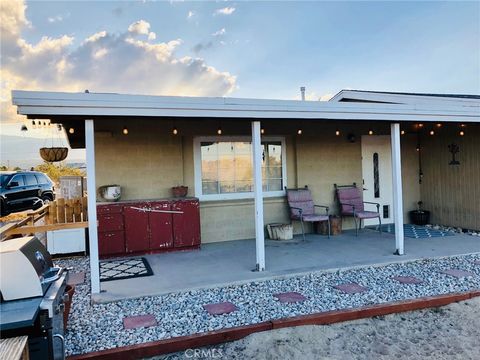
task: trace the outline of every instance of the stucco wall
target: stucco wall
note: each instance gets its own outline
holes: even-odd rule
[[[170,189],[173,185],[182,184],[189,186],[189,194],[194,195],[194,162],[193,135],[205,135],[214,133],[217,122],[211,122],[203,126],[192,124],[187,125],[181,136],[172,136],[171,131],[172,123],[144,120],[137,120],[126,123],[116,120],[112,120],[96,125],[96,160],[97,186],[116,183],[121,185],[123,190],[122,199],[150,199],[170,196]],[[334,214],[335,210],[333,183],[362,183],[361,146],[360,135],[354,143],[348,142],[345,137],[348,129],[342,129],[342,136],[338,137],[334,136],[335,125],[325,125],[312,127],[304,126],[304,136],[292,136],[296,127],[290,129],[279,123],[276,135],[286,134],[288,187],[309,185],[316,203],[330,205]],[[255,236],[253,200],[201,202],[202,243],[250,238]],[[415,150],[416,141],[402,136],[402,166],[404,174],[404,202],[405,212],[414,209],[419,198],[418,171],[417,154]],[[265,224],[276,222],[289,222],[285,198],[271,198],[264,201]],[[229,134],[247,135],[250,128],[231,123],[222,125]],[[367,125],[354,125],[357,133],[366,133]],[[124,125],[130,129],[127,136],[120,134]],[[344,228],[352,228],[352,221],[346,220]],[[295,232],[299,233],[299,224],[295,222]],[[383,133],[388,130],[388,126],[384,126]]]
[[[431,222],[452,226],[480,230],[480,129],[479,125],[470,124],[464,129],[466,136],[459,136],[460,127],[451,127],[440,130],[439,136],[423,136],[422,141],[422,164],[424,176],[421,187],[422,200],[426,209],[431,211]],[[457,144],[460,151],[456,157],[460,165],[449,165],[453,155],[448,151],[448,145],[453,143]]]

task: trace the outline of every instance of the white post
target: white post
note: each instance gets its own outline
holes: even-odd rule
[[[402,183],[401,160],[401,150],[400,123],[393,123],[391,126],[391,142],[392,164],[393,186],[393,197],[394,207],[393,211],[395,227],[395,239],[396,249],[395,254],[400,255],[404,255],[404,240],[403,217],[403,204]]]
[[[261,126],[259,121],[252,121],[252,138],[253,160],[254,191],[255,220],[256,242],[256,271],[265,271],[265,257],[264,234],[263,202],[262,173],[262,158],[261,135]]]
[[[90,260],[91,282],[91,293],[96,294],[100,293],[99,255],[98,250],[97,217],[96,203],[95,158],[94,131],[94,121],[89,119],[85,121],[85,137],[86,155],[87,187],[88,221]]]

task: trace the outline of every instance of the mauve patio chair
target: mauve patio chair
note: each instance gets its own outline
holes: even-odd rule
[[[363,201],[363,197],[362,190],[357,187],[355,182],[353,185],[340,185],[334,184],[336,195],[340,205],[340,212],[342,217],[346,216],[350,216],[354,218],[356,234],[358,237],[358,231],[362,225],[362,220],[366,219],[377,218],[379,219],[379,231],[381,234],[381,218],[379,209],[381,204],[377,203]],[[366,211],[363,204],[372,204],[377,206],[377,212],[371,211]],[[357,220],[359,221],[357,226]]]
[[[305,235],[304,222],[315,222],[328,221],[328,237],[330,237],[330,227],[329,208],[328,206],[318,205],[314,204],[311,193],[307,185],[303,188],[295,189],[288,189],[285,187],[289,209],[290,217],[291,220],[296,220],[301,222],[303,240],[305,240]],[[315,208],[325,208],[325,215],[316,214]]]

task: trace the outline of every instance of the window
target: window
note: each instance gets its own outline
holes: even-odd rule
[[[39,184],[48,184],[49,182],[47,178],[44,174],[39,173],[35,174],[35,175],[37,179]]]
[[[38,185],[37,179],[36,179],[35,175],[31,174],[27,174],[25,175],[26,181],[26,185],[29,186]]]
[[[23,175],[15,175],[10,182],[10,184],[14,184],[12,183],[16,182],[19,184],[15,186],[22,186],[26,185],[24,183]]]
[[[204,200],[236,199],[253,197],[253,175],[252,148],[249,138],[235,137],[228,138],[224,137],[209,137],[207,138],[196,138],[194,143],[195,149],[195,169],[196,195]],[[265,138],[262,142],[262,175],[264,196],[282,196],[284,193],[283,189],[286,183],[285,152],[285,143],[283,138]]]
[[[379,171],[379,157],[378,153],[374,153],[373,155],[373,159],[374,183],[374,196],[375,198],[379,198],[380,196],[380,190]]]

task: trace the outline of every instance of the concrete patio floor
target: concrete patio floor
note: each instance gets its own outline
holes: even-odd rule
[[[281,276],[297,275],[303,273],[361,266],[410,261],[419,259],[476,253],[480,252],[480,237],[467,235],[415,239],[405,237],[405,256],[394,255],[395,245],[394,235],[386,233],[380,234],[374,230],[364,229],[356,237],[354,231],[347,231],[338,236],[333,236],[329,239],[325,236],[313,234],[307,235],[306,241],[301,241],[301,235],[290,241],[280,241],[266,240],[266,271],[262,272],[251,271],[255,268],[255,239],[203,244],[201,250],[158,254],[146,256],[154,273],[153,276],[111,281],[101,283],[102,293],[93,296],[94,302],[107,302],[130,298],[160,295],[167,293],[222,286]]]

